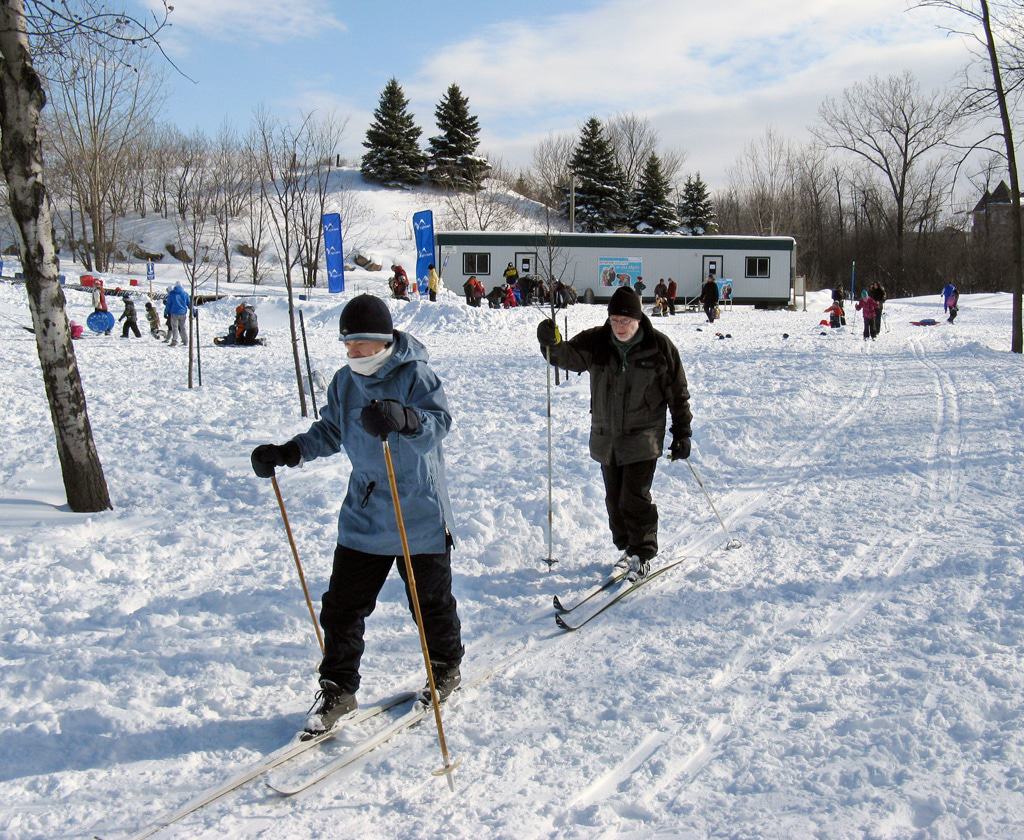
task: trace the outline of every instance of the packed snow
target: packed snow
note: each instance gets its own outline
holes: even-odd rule
[[[442,764],[431,718],[300,796],[285,801],[257,779],[160,833],[161,837],[539,838],[650,837],[1009,838],[1024,835],[1024,737],[1022,711],[1024,624],[1024,401],[1020,357],[1009,353],[1009,295],[964,295],[956,325],[944,324],[938,289],[932,298],[888,301],[882,335],[865,343],[855,322],[839,333],[818,326],[829,295],[814,292],[792,312],[729,308],[713,327],[690,311],[654,321],[681,350],[695,423],[692,462],[739,547],[734,551],[686,462],[660,463],[653,491],[661,514],[661,559],[685,561],[573,635],[555,628],[551,595],[570,602],[604,578],[615,556],[606,527],[599,467],[587,457],[589,391],[586,374],[553,385],[553,568],[548,570],[547,378],[534,336],[541,311],[470,309],[450,290],[437,303],[388,301],[396,326],[426,343],[455,417],[445,449],[455,515],[454,584],[466,641],[465,680],[491,675],[454,696],[443,713],[448,746],[458,759],[454,794],[430,772]],[[303,432],[282,288],[220,285],[223,300],[200,307],[202,387],[186,388],[186,352],[149,337],[140,305],[141,340],[87,334],[74,345],[114,510],[85,516],[67,511],[32,334],[24,286],[0,281],[0,379],[5,406],[0,542],[6,582],[0,597],[0,835],[9,838],[129,837],[289,741],[314,697],[318,650],[273,489],[250,470],[250,449]],[[278,473],[283,499],[314,600],[325,590],[349,463],[340,455]],[[423,658],[394,572],[368,625],[361,703],[421,686]],[[312,363],[327,379],[344,361],[336,323],[354,289],[385,295],[384,276],[358,270],[341,296],[316,290],[302,306]],[[242,295],[256,301],[265,348],[214,348]],[[605,320],[602,306],[576,305],[557,316],[569,335]],[[335,756],[373,729],[368,724],[322,747],[312,760]],[[81,324],[91,310],[88,293],[67,288],[67,313]],[[158,286],[177,277],[161,265]]]

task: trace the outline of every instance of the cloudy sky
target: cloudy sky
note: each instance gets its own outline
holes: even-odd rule
[[[281,115],[331,108],[350,118],[342,151],[355,158],[385,82],[394,75],[404,87],[425,138],[435,132],[433,109],[451,81],[459,84],[481,122],[483,150],[513,164],[527,164],[534,143],[551,132],[576,131],[586,118],[632,112],[650,117],[666,146],[686,152],[685,171],[700,171],[714,190],[724,185],[726,171],[746,146],[769,126],[784,136],[804,142],[821,100],[871,76],[912,70],[926,90],[949,85],[969,58],[966,42],[940,28],[951,19],[899,0],[727,0],[719,3],[690,0],[519,0],[515,3],[467,2],[335,2],[316,0],[174,0],[173,26],[162,40],[170,56],[194,82],[172,73],[165,115],[187,131],[197,126],[213,133],[226,117],[243,129],[260,102]]]

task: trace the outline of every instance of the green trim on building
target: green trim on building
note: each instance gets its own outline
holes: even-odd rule
[[[501,246],[540,249],[551,247],[638,249],[721,251],[739,250],[756,251],[784,251],[791,252],[795,250],[795,239],[788,237],[669,236],[634,234],[553,234],[549,236],[537,233],[491,233],[486,232],[436,232],[435,241],[437,246],[477,247],[481,248]]]

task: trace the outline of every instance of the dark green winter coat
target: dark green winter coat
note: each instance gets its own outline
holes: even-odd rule
[[[640,329],[644,331],[641,341],[629,349],[624,361],[618,350],[609,324],[583,331],[568,341],[550,348],[552,364],[564,369],[590,373],[591,403],[590,455],[593,459],[604,465],[633,463],[658,458],[663,453],[667,413],[671,414],[673,435],[690,437],[692,419],[686,378],[677,349],[665,335],[655,330],[647,316],[643,316]]]

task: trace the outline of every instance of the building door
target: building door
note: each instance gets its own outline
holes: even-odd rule
[[[702,270],[701,283],[705,282],[710,274],[714,274],[716,280],[723,278],[723,267],[724,261],[722,255],[703,255],[702,260]]]
[[[515,257],[515,265],[520,276],[535,275],[538,269],[536,252],[516,252]]]

